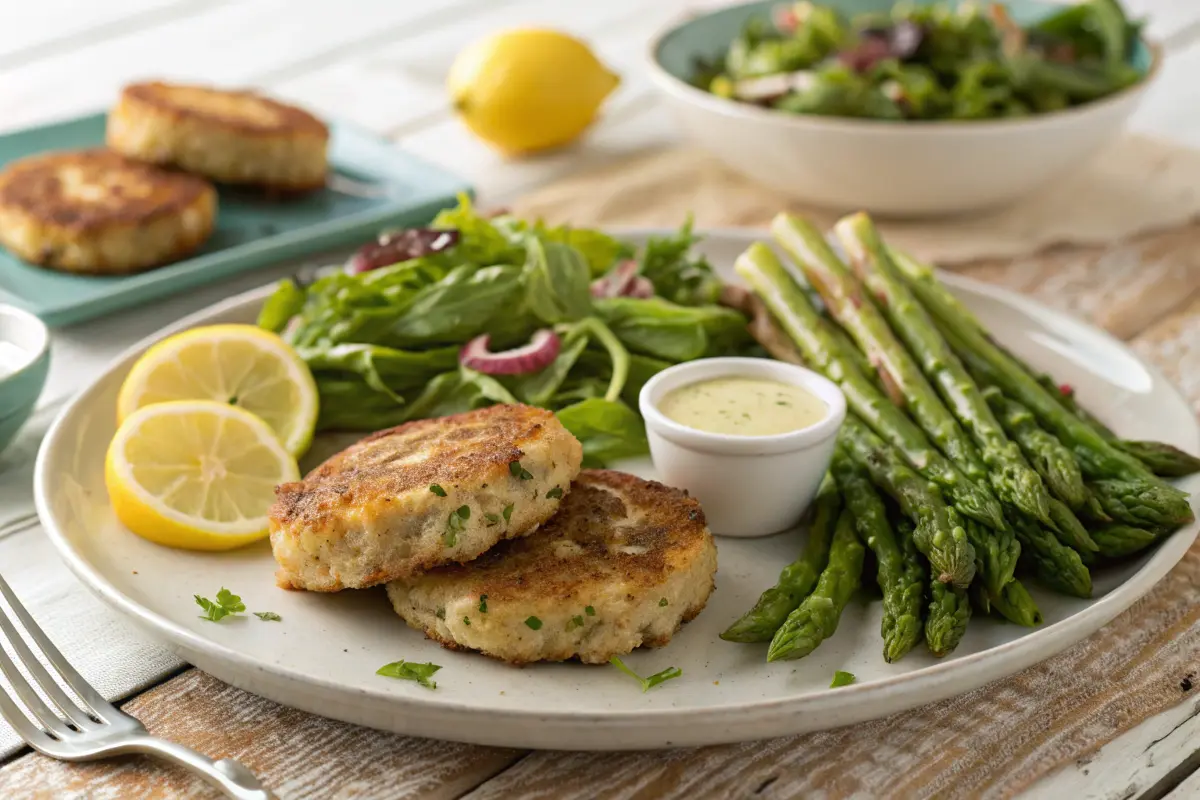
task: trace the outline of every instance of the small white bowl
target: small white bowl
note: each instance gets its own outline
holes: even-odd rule
[[[716,534],[734,537],[756,537],[774,534],[797,524],[813,498],[830,463],[837,433],[846,415],[845,400],[838,386],[815,372],[787,363],[767,359],[726,357],[696,360],[672,366],[651,378],[641,389],[638,406],[645,420],[651,455],[660,481],[686,490],[701,502],[710,530]],[[744,377],[773,380],[804,388],[827,404],[828,415],[813,426],[792,432],[766,436],[746,436],[711,433],[684,426],[664,416],[657,406],[670,391],[701,381],[725,377]]]

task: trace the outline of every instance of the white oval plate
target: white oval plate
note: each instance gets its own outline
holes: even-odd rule
[[[991,619],[974,618],[958,651],[940,662],[920,647],[894,665],[881,658],[880,603],[855,600],[845,612],[837,634],[804,660],[766,665],[764,647],[725,643],[717,635],[769,586],[800,546],[795,532],[764,539],[720,539],[717,587],[704,612],[663,649],[635,652],[626,662],[642,675],[678,665],[684,676],[642,694],[637,684],[611,667],[570,663],[514,668],[474,654],[449,652],[426,640],[393,614],[381,589],[326,595],[282,591],[273,584],[274,563],[266,542],[228,554],[189,553],[156,546],[127,532],[112,515],[103,483],[103,456],[114,429],[116,391],[134,359],[155,341],[180,329],[221,322],[253,322],[268,288],[237,297],[194,316],[133,347],[64,410],[45,440],[36,465],[35,494],[41,521],[65,562],[92,591],[199,668],[246,690],[313,713],[395,732],[492,745],[539,748],[613,750],[721,743],[765,738],[856,723],[956,695],[1039,662],[1094,632],[1148,591],[1184,554],[1197,535],[1197,525],[1179,531],[1143,558],[1095,574],[1095,599],[1086,601],[1033,590],[1047,622],[1032,632]],[[1106,334],[1012,293],[952,276],[947,280],[1007,346],[1076,388],[1089,407],[1126,437],[1161,439],[1195,452],[1200,450],[1200,429],[1186,402],[1158,371]],[[192,595],[213,596],[223,586],[243,596],[250,611],[275,611],[284,621],[267,623],[250,616],[213,623],[201,620]],[[441,664],[437,690],[374,675],[378,667],[400,659]],[[745,231],[715,231],[702,244],[714,264],[729,276],[733,259],[759,234]],[[835,669],[855,673],[857,684],[834,691],[827,688]],[[634,241],[657,231],[616,232]],[[645,462],[626,467],[649,476]]]

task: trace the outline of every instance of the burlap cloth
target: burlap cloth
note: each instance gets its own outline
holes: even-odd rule
[[[1062,765],[1081,758],[1146,719],[1187,699],[1200,671],[1200,543],[1153,591],[1097,634],[1041,664],[964,696],[870,723],[767,744],[788,774],[788,790],[821,792],[822,796],[1009,797]],[[999,257],[1018,258],[1055,245],[1105,245],[1151,231],[1183,226],[1200,216],[1200,153],[1138,137],[1128,137],[1073,177],[1012,208],[978,217],[932,222],[883,222],[884,234],[902,246],[945,265]],[[689,210],[699,226],[763,226],[779,209],[796,205],[723,169],[713,160],[691,149],[653,152],[624,163],[573,176],[522,199],[513,208],[518,214],[577,224],[677,225]],[[825,222],[831,214],[799,208]]]

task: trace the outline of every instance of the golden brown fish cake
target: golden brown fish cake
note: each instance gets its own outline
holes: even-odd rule
[[[556,515],[528,536],[501,543],[471,563],[444,567],[387,584],[394,610],[412,626],[451,649],[473,649],[516,665],[541,660],[558,661],[576,657],[587,663],[601,663],[641,646],[665,646],[680,626],[703,610],[714,584],[716,549],[699,503],[682,491],[623,473],[605,470],[582,470]]]
[[[120,274],[140,271],[175,261],[194,251],[208,238],[213,228],[217,205],[216,190],[206,181],[195,176],[171,172],[129,160],[107,149],[42,154],[11,163],[0,174],[0,243],[27,262],[67,272],[94,274]]]
[[[177,167],[221,183],[253,185],[284,193],[311,191],[325,186],[329,131],[321,121],[304,110],[262,96],[251,91],[230,91],[201,86],[148,82],[126,86],[107,120],[107,145],[129,157],[151,163]]]
[[[270,515],[271,543],[280,568],[276,580],[286,588],[328,591],[371,586],[411,575],[435,566],[474,559],[502,540],[525,535],[554,514],[580,468],[582,447],[551,411],[522,405],[501,405],[448,417],[415,421],[373,434],[326,461],[301,481],[280,486]]]

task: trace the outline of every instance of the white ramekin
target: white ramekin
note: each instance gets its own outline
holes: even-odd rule
[[[686,490],[700,501],[712,533],[734,537],[757,537],[776,533],[796,525],[812,500],[830,463],[837,433],[845,417],[846,405],[839,387],[820,375],[796,365],[767,359],[731,357],[704,359],[679,364],[659,372],[642,387],[638,405],[644,418],[652,457],[660,482]],[[721,377],[746,377],[779,381],[804,388],[825,402],[830,410],[825,418],[809,428],[777,435],[747,436],[703,432],[674,422],[660,412],[657,405],[669,391],[697,382]]]

